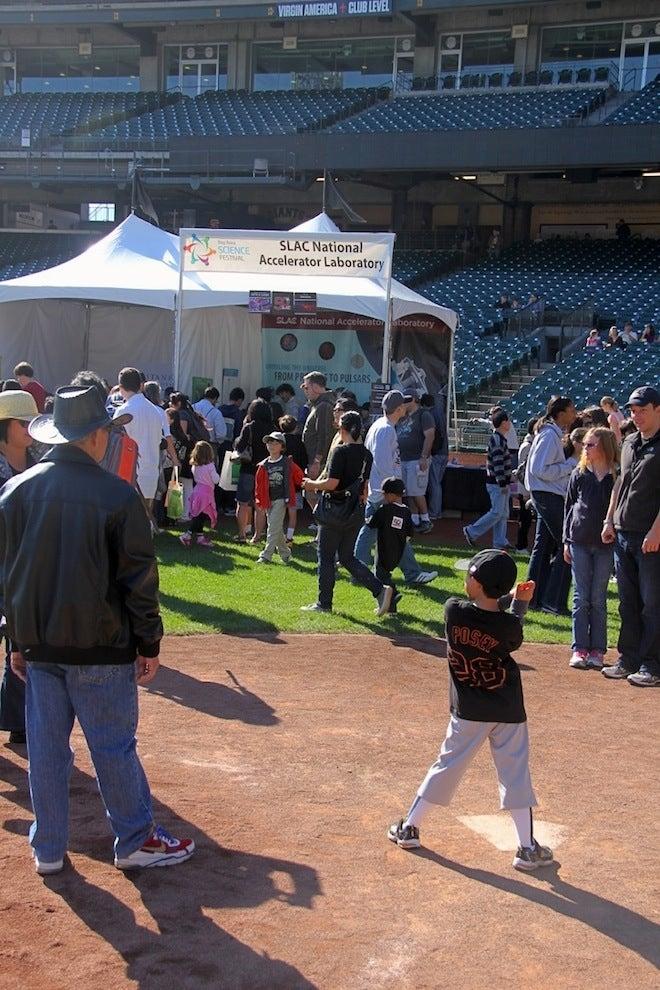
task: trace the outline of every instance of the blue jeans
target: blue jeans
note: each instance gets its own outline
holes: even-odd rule
[[[367,567],[372,567],[372,552],[377,540],[377,530],[369,528],[365,523],[359,531],[354,548],[355,557]],[[414,582],[422,570],[416,559],[410,543],[407,541],[399,565],[407,582]],[[365,517],[370,518],[378,507],[383,503],[382,493],[369,494],[365,508]]]
[[[123,858],[137,850],[149,836],[153,823],[150,789],[136,751],[135,736],[138,718],[138,704],[134,665],[69,665],[27,662],[26,715],[30,788],[35,820],[30,829],[30,843],[40,861],[54,862],[63,858],[68,846],[69,782],[73,761],[69,740],[74,721],[77,717],[87,742],[96,773],[98,785],[115,838],[115,854]]]
[[[429,514],[431,518],[441,518],[442,514],[442,480],[444,476],[448,461],[448,455],[444,454],[433,454],[430,459],[429,476],[429,484],[427,494],[427,501]]]
[[[574,584],[573,606],[572,610],[573,650],[607,652],[607,610],[606,603],[608,582],[612,571],[613,551],[612,547],[571,544],[572,572]]]
[[[471,538],[476,539],[492,528],[493,532],[492,546],[500,549],[507,546],[507,527],[509,511],[509,485],[503,488],[498,485],[487,484],[486,489],[491,502],[491,509],[470,525],[465,527]]]
[[[627,531],[617,531],[615,546],[615,563],[619,597],[619,610],[621,624],[618,647],[623,667],[634,673],[642,667],[656,676],[660,676],[660,551],[652,553],[642,553],[641,547],[645,534]]]

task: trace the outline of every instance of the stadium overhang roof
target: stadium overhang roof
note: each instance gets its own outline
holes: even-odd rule
[[[304,0],[300,2],[270,3],[237,2],[212,4],[190,0],[186,3],[164,3],[153,0],[116,0],[112,3],[92,5],[88,2],[72,0],[45,4],[20,2],[9,5],[6,1],[0,4],[0,23],[29,25],[99,23],[126,24],[161,24],[165,19],[169,22],[196,22],[250,20],[345,20],[389,16],[399,12],[421,14],[448,9],[457,10],[493,6],[481,0]],[[497,0],[497,7],[528,7],[542,4],[521,0]]]

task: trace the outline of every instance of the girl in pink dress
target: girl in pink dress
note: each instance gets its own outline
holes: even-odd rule
[[[207,441],[200,441],[195,444],[190,459],[195,486],[190,499],[190,514],[191,520],[190,529],[179,537],[184,546],[190,546],[195,538],[198,546],[208,547],[212,546],[211,540],[204,532],[204,527],[208,521],[214,529],[217,524],[217,513],[215,501],[215,486],[219,484],[220,479],[215,467],[213,449]]]

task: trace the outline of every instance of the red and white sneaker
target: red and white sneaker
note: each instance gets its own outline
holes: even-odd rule
[[[150,837],[139,849],[125,857],[121,858],[115,857],[114,864],[119,869],[126,870],[136,868],[162,867],[176,865],[190,858],[195,850],[195,845],[193,839],[179,839],[172,836],[161,826],[156,826]]]
[[[588,663],[587,664],[588,651],[584,650],[574,650],[568,665],[575,669],[587,669]]]

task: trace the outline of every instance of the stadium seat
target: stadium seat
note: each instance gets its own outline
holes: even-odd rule
[[[581,113],[587,113],[601,100],[602,88],[581,87],[550,90],[487,91],[477,94],[441,94],[412,96],[378,103],[329,127],[329,132],[346,133],[422,132],[460,129],[464,130],[551,127],[564,125],[569,118]]]
[[[632,98],[617,109],[604,121],[604,125],[656,124],[660,123],[660,81],[655,80],[633,96]]]

